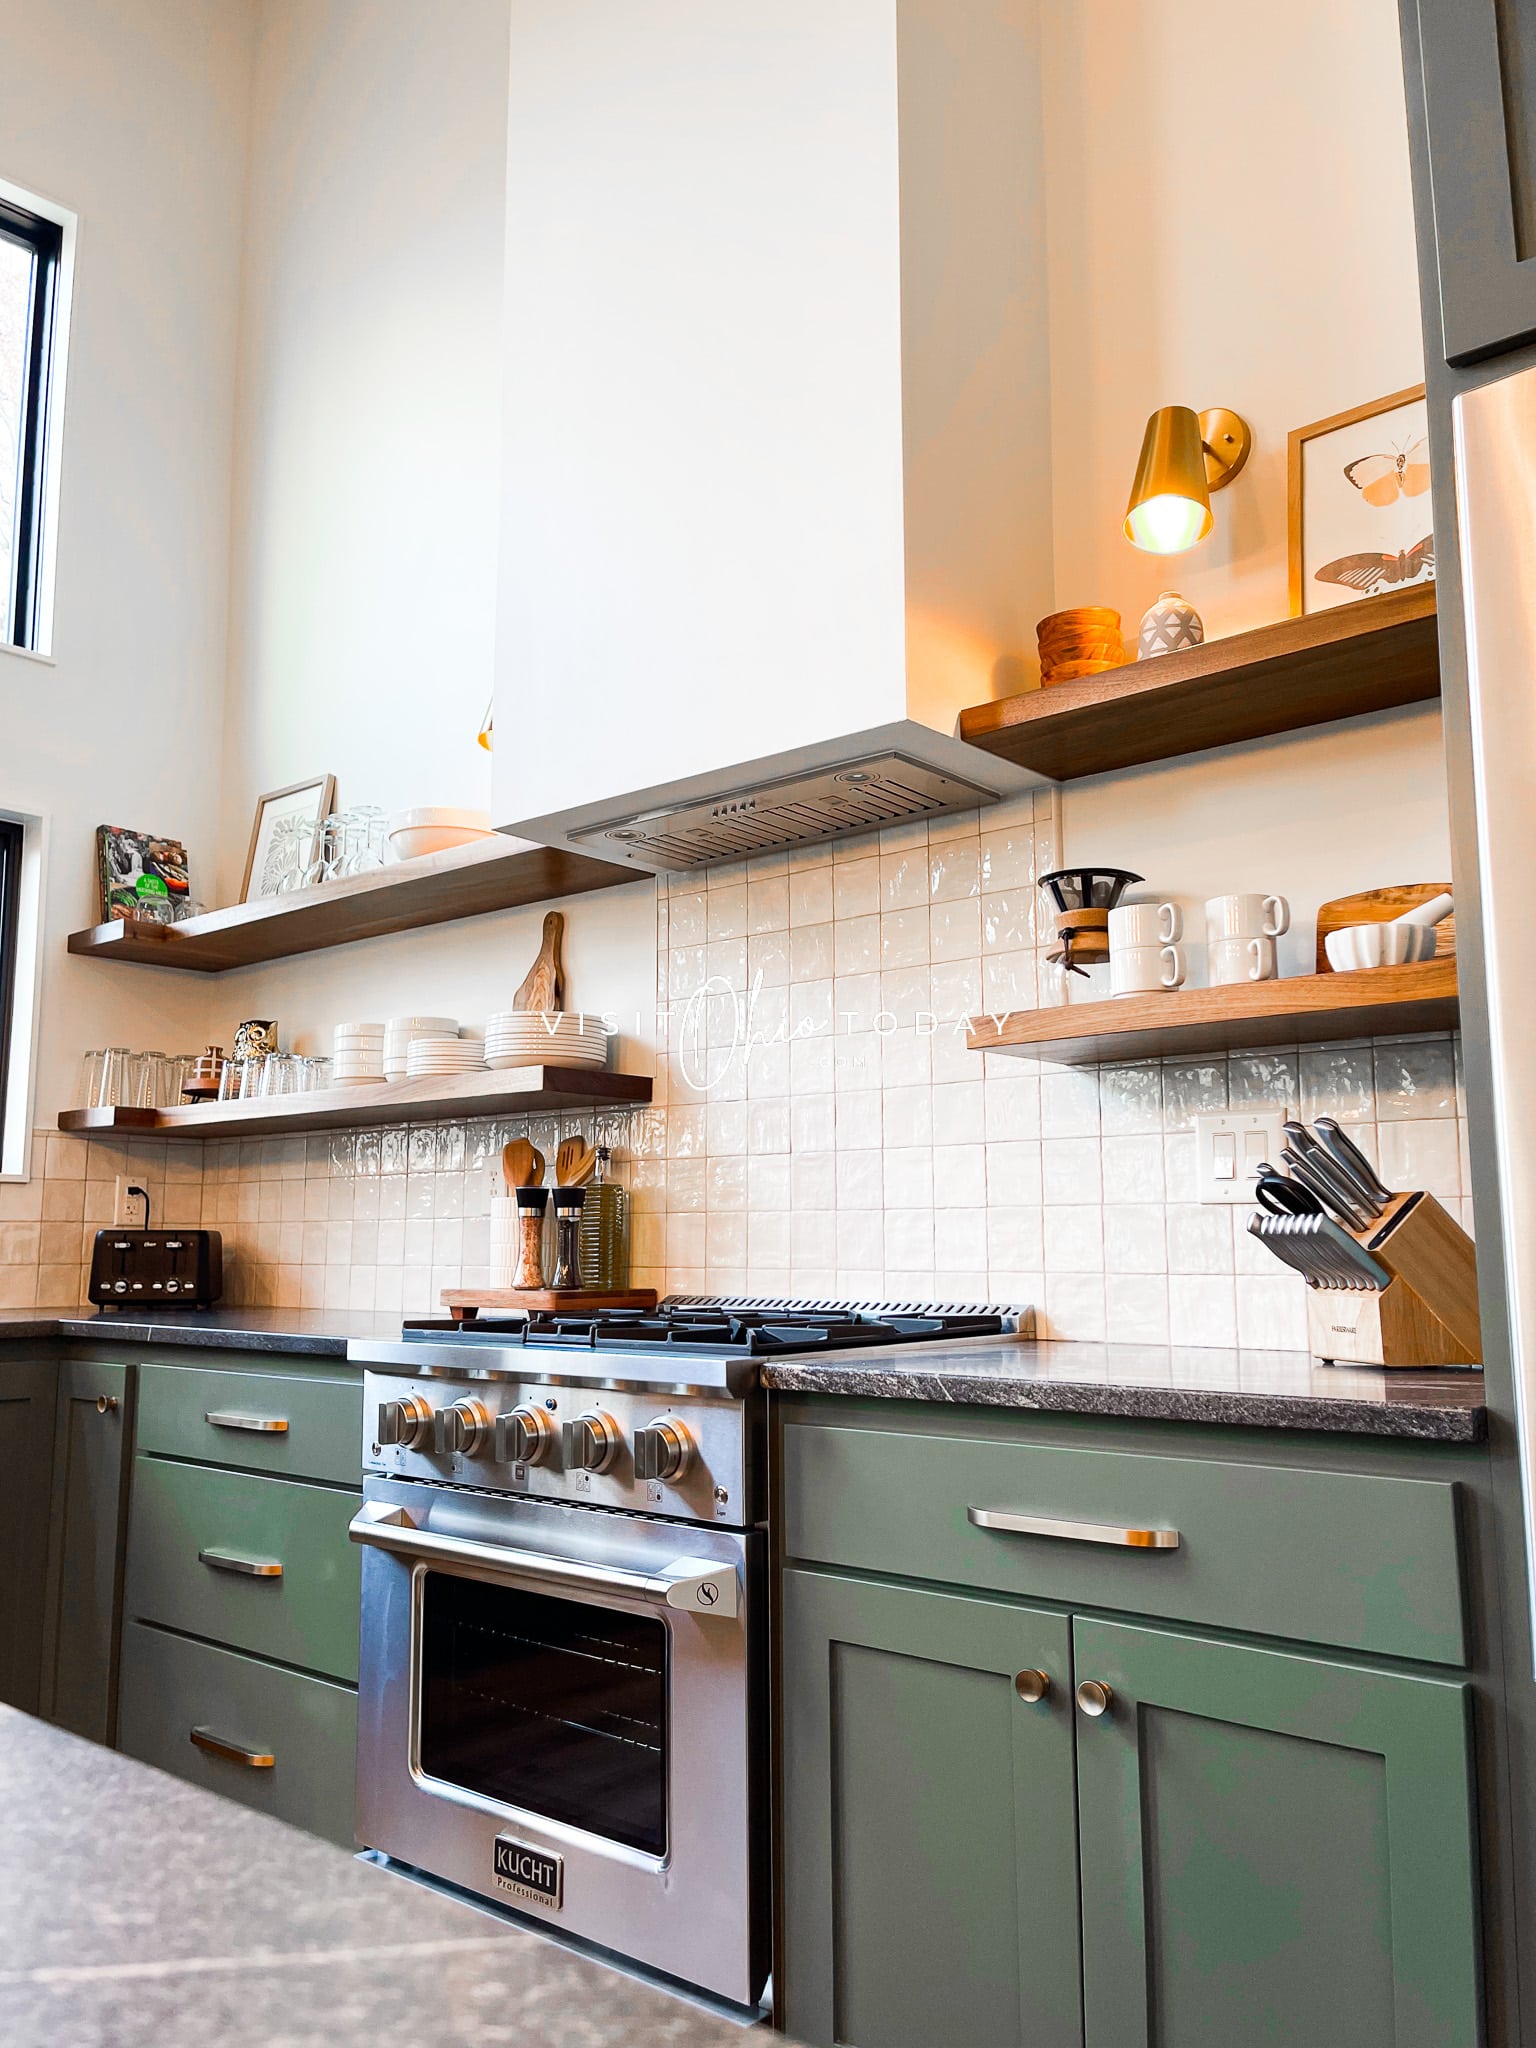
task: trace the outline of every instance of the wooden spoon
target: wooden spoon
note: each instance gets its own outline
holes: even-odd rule
[[[571,1135],[561,1141],[556,1158],[556,1185],[563,1187],[582,1187],[591,1180],[596,1164],[596,1148],[589,1141],[577,1135]]]
[[[518,1139],[507,1144],[502,1151],[502,1167],[505,1186],[510,1194],[520,1187],[542,1185],[545,1163],[542,1156],[527,1139]]]
[[[551,912],[544,917],[541,949],[527,975],[514,996],[512,1006],[515,1011],[549,1013],[561,1011],[563,1003],[564,985],[561,957],[564,921],[563,913]]]

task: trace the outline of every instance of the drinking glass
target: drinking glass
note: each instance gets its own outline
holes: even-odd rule
[[[315,832],[303,876],[304,886],[314,886],[335,879],[342,853],[344,814],[338,812],[328,815]]]
[[[301,1061],[301,1091],[306,1093],[324,1090],[329,1085],[331,1064],[330,1056],[313,1055],[303,1057]]]
[[[162,1106],[166,1056],[160,1051],[146,1051],[133,1057],[132,1107],[154,1109]]]
[[[301,1062],[294,1054],[278,1052],[266,1055],[260,1064],[259,1091],[262,1098],[267,1099],[294,1094],[299,1090]]]
[[[127,1047],[111,1047],[104,1052],[99,1100],[90,1106],[97,1107],[127,1106],[131,1101],[131,1089],[132,1077],[130,1069],[131,1055]]]
[[[93,1108],[102,1106],[103,1098],[102,1093],[107,1054],[104,1049],[87,1051],[83,1057],[80,1090],[80,1107]]]
[[[220,1078],[218,1100],[222,1102],[248,1098],[255,1093],[256,1071],[261,1063],[257,1060],[231,1058],[225,1062]]]

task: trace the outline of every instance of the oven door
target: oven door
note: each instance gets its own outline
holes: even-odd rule
[[[360,1843],[654,1969],[743,2004],[755,2003],[765,1975],[761,1716],[757,1706],[760,1539],[744,1533],[371,1478],[351,1534],[363,1547],[357,1823]]]

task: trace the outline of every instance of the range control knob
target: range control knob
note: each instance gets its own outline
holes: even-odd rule
[[[622,1439],[619,1426],[611,1416],[596,1410],[587,1412],[563,1425],[563,1461],[566,1468],[597,1473],[607,1470],[616,1456]]]
[[[672,1418],[658,1418],[637,1432],[634,1443],[635,1472],[638,1479],[674,1483],[684,1476],[696,1457],[696,1445],[686,1425]]]
[[[462,1399],[437,1414],[434,1420],[434,1448],[440,1456],[455,1453],[474,1454],[491,1434],[492,1418],[484,1405],[476,1399]]]
[[[498,1416],[495,1427],[495,1457],[498,1461],[536,1466],[549,1461],[555,1445],[556,1431],[553,1420],[544,1409],[523,1405]]]
[[[376,1433],[379,1446],[398,1446],[408,1449],[423,1448],[428,1436],[432,1417],[431,1405],[421,1396],[411,1395],[379,1404]]]

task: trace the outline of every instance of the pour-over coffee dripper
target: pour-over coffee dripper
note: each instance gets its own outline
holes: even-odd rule
[[[1049,873],[1039,878],[1039,886],[1053,902],[1057,913],[1054,923],[1060,946],[1047,957],[1060,962],[1064,972],[1086,975],[1087,966],[1108,960],[1108,916],[1127,887],[1144,879],[1140,874],[1108,867],[1074,866]]]

